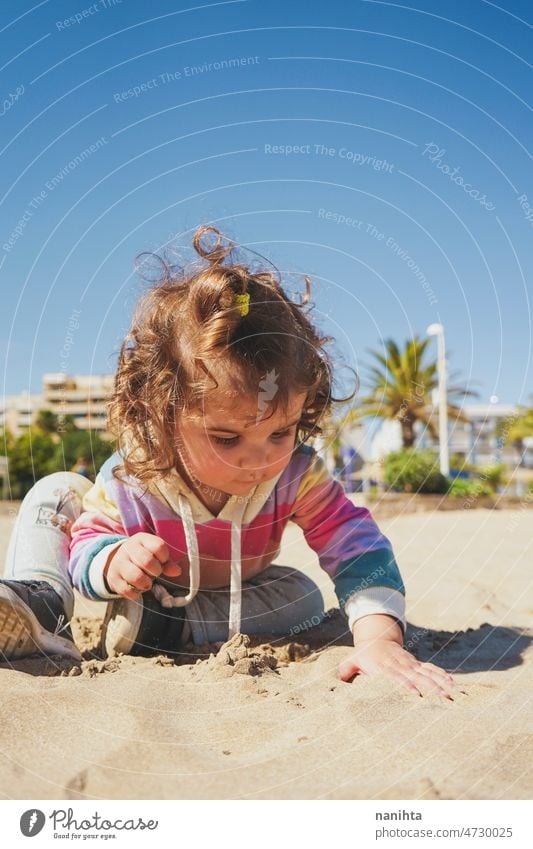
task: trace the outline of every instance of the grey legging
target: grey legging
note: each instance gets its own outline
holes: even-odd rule
[[[75,472],[57,472],[40,479],[27,494],[20,507],[10,539],[6,559],[4,577],[17,580],[40,580],[48,582],[62,598],[67,619],[71,619],[74,606],[74,594],[68,569],[70,528],[82,510],[82,498],[92,485],[90,481]],[[271,565],[253,579],[242,583],[242,632],[250,634],[289,635],[318,624],[325,617],[322,595],[317,585],[300,571],[283,566]],[[201,590],[196,597],[185,609],[186,614],[184,635],[198,645],[208,642],[220,642],[227,638],[229,606],[229,588],[224,587],[216,590]]]

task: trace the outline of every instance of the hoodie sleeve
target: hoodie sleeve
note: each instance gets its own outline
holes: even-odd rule
[[[346,495],[340,483],[330,475],[324,462],[314,449],[307,447],[310,454],[309,463],[299,482],[291,519],[302,528],[307,543],[318,555],[320,564],[333,581],[340,608],[347,614],[350,631],[355,621],[369,614],[387,614],[397,619],[405,635],[405,588],[389,540],[381,532],[367,509],[355,506]]]
[[[128,538],[118,507],[113,496],[112,483],[106,481],[100,469],[93,485],[83,497],[83,510],[72,526],[69,559],[69,571],[73,585],[83,597],[101,602],[117,596],[109,591],[105,583],[103,573],[111,550]]]

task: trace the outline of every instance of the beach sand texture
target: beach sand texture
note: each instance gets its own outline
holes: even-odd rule
[[[337,799],[525,799],[533,796],[533,652],[532,515],[528,510],[494,511],[480,509],[405,515],[379,522],[393,544],[408,591],[408,644],[416,656],[448,668],[466,693],[451,702],[429,692],[421,698],[408,693],[390,681],[359,676],[350,684],[338,681],[337,665],[350,649],[350,638],[338,613],[330,615],[322,627],[302,632],[292,640],[253,641],[210,659],[206,649],[177,666],[167,658],[89,659],[76,669],[50,660],[31,659],[1,665],[0,792],[3,798],[32,799],[332,798]],[[322,587],[327,610],[336,606],[332,585],[295,525],[288,526],[278,562],[306,570]],[[96,641],[104,606],[77,599],[74,627],[81,648],[89,649]],[[5,506],[0,525],[4,553],[14,519]]]

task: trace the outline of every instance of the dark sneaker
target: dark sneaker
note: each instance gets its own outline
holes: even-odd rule
[[[180,643],[183,629],[185,612],[183,607],[163,608],[152,592],[148,591],[141,595],[137,602],[124,598],[118,598],[109,603],[103,623],[100,651],[104,658],[121,653],[136,656],[152,656],[158,654],[179,655]]]
[[[64,608],[61,599],[51,585],[43,581],[34,581],[0,580],[0,661],[15,660],[32,654],[59,655],[81,661],[81,655],[74,643],[69,624],[66,620]]]

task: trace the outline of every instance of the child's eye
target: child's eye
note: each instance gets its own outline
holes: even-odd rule
[[[220,444],[228,446],[236,444],[239,437],[226,438],[214,436],[211,436],[211,439],[218,444]],[[272,434],[272,439],[278,440],[284,438],[290,434],[290,430],[285,430],[287,431]]]
[[[272,435],[272,438],[277,439],[285,438],[285,437],[289,436],[291,431],[289,430],[285,430],[287,431],[277,433]]]
[[[225,438],[214,436],[210,438],[215,442],[219,444],[230,445],[234,444],[237,441],[238,437],[229,438]]]

